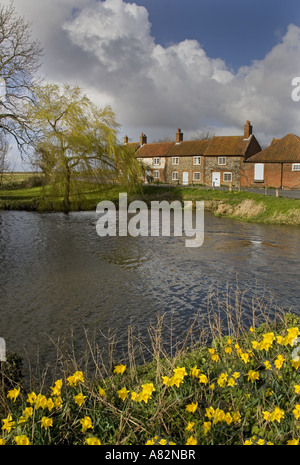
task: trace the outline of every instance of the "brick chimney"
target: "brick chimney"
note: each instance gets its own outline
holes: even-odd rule
[[[147,144],[147,136],[145,134],[141,133],[140,140],[140,144],[142,145]]]
[[[250,121],[247,120],[245,125],[244,126],[244,139],[249,139],[249,138],[252,134],[252,130],[253,128],[251,124],[250,125]]]
[[[183,141],[183,132],[182,134],[181,129],[178,128],[176,135],[176,143],[179,143]]]
[[[128,137],[127,134],[124,138],[124,144],[128,144]]]

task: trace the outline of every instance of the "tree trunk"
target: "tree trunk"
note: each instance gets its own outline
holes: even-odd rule
[[[64,198],[63,205],[65,213],[70,211],[70,193],[71,177],[71,173],[70,168],[68,162],[68,161],[66,158],[65,165],[65,175],[64,184],[65,182],[64,191]]]

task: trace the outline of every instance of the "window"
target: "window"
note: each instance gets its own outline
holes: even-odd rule
[[[199,172],[194,172],[193,175],[193,180],[196,181],[200,181],[201,177],[201,173]]]
[[[260,163],[256,163],[254,166],[254,181],[264,181],[264,164]]]
[[[224,165],[222,166],[226,165],[226,157],[218,157],[218,165]]]
[[[292,171],[300,171],[300,163],[296,163],[292,165]]]
[[[179,163],[179,157],[172,157],[172,164],[174,165],[178,165]]]
[[[160,175],[160,174],[159,170],[154,170],[153,173],[153,178],[155,179],[159,179]]]
[[[154,165],[159,165],[160,163],[160,158],[159,157],[155,157],[154,160]]]
[[[177,171],[173,171],[175,172],[172,172],[172,179],[173,181],[177,181],[179,179],[179,175]]]
[[[193,159],[193,164],[196,165],[200,165],[201,163],[201,156],[195,156]]]
[[[224,172],[223,175],[223,181],[226,182],[232,182],[232,173],[230,172]]]

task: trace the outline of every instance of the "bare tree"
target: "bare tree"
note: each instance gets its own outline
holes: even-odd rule
[[[215,134],[214,133],[213,131],[207,130],[198,130],[196,134],[192,139],[193,140],[208,140],[213,138]]]
[[[37,84],[37,72],[39,68],[42,50],[38,41],[31,38],[31,26],[23,18],[18,16],[12,2],[7,6],[0,5],[0,117],[0,129],[7,135],[11,135],[15,140],[19,148],[23,149],[33,136],[32,130],[26,114],[25,103],[34,98],[34,89]]]
[[[8,160],[7,159],[8,152],[9,150],[9,146],[6,138],[2,136],[0,139],[0,187],[4,186],[3,185],[3,181],[4,173],[9,171],[10,169],[10,164]]]

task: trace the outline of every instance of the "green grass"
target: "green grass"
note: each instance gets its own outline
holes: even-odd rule
[[[271,196],[243,191],[228,191],[199,188],[187,188],[179,186],[170,187],[153,185],[149,186],[143,186],[142,191],[138,189],[129,192],[127,186],[109,185],[97,186],[86,183],[81,185],[78,194],[71,195],[71,211],[90,210],[95,210],[98,203],[103,200],[110,200],[118,204],[119,193],[128,191],[128,200],[141,199],[149,205],[152,200],[165,200],[169,201],[178,200],[182,202],[186,200],[204,201],[206,208],[214,212],[218,216],[226,216],[246,221],[276,224],[300,225],[300,200]],[[59,191],[52,194],[50,186],[41,186],[39,187],[27,187],[12,189],[0,189],[0,209],[47,211],[63,211],[63,195]]]

